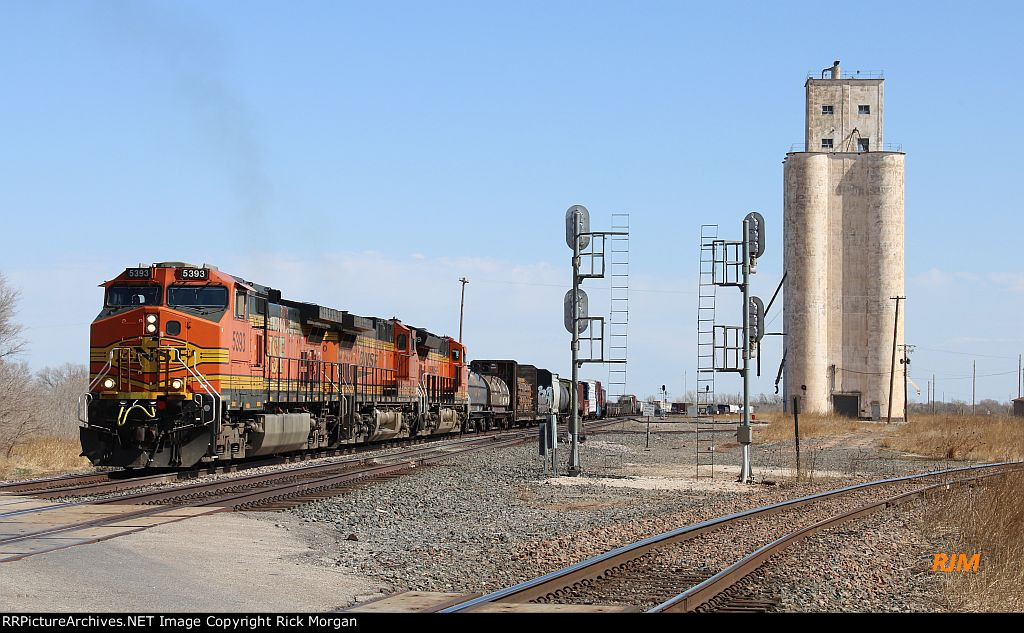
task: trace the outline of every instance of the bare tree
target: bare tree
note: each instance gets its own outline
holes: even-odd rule
[[[89,375],[86,366],[79,364],[66,363],[60,366],[44,368],[37,373],[36,378],[40,400],[41,416],[45,422],[45,429],[48,434],[58,437],[75,438],[78,433],[78,396],[87,389]]]
[[[18,444],[39,433],[43,426],[38,410],[38,390],[33,380],[32,372],[26,363],[0,359],[0,452],[9,458]]]
[[[0,362],[11,360],[24,350],[24,342],[21,337],[22,329],[21,325],[16,322],[15,315],[20,294],[18,290],[8,284],[4,275],[0,271]]]
[[[17,361],[17,356],[24,350],[24,342],[21,337],[22,327],[16,322],[15,317],[19,292],[8,284],[4,276],[0,272],[0,452],[9,458],[18,444],[39,431],[40,423],[36,405],[37,388],[31,371],[26,363]]]

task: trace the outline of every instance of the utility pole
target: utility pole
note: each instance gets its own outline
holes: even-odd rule
[[[889,298],[897,301],[896,305],[894,325],[894,330],[890,378],[889,395],[887,411],[887,424],[891,423],[891,417],[896,357],[898,331],[899,311],[900,301],[905,300],[906,296],[897,296]]]
[[[935,412],[935,394],[936,382],[935,375],[934,373],[932,379],[931,408],[931,412],[934,416]]]
[[[975,405],[976,397],[976,361],[972,361],[972,415],[976,415],[976,403]]]
[[[459,279],[462,285],[461,290],[460,313],[459,340],[460,344],[462,342],[463,330],[464,301],[465,293],[465,287],[469,280],[464,277]]]
[[[1021,388],[1022,376],[1022,355],[1019,354],[1018,359],[1018,399],[1022,396]]]
[[[909,354],[914,346],[903,344],[901,347],[903,351],[903,356],[899,362],[905,367],[903,371],[904,377],[904,421],[909,423],[908,410],[909,412],[908,395],[908,370],[910,361]]]

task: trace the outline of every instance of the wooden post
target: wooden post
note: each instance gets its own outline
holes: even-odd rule
[[[799,398],[794,396],[793,401],[794,427],[796,455],[796,462],[797,478],[799,482],[801,471],[800,448],[798,418]]]
[[[891,414],[893,394],[894,379],[898,334],[899,311],[900,301],[906,297],[898,296],[890,298],[896,300],[892,356],[887,413],[887,424],[891,424]]]

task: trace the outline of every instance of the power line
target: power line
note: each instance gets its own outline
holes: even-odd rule
[[[979,378],[1013,375],[1018,373],[1015,371],[1007,371],[1005,372],[987,374],[980,374],[976,376],[969,375],[963,376],[950,376],[944,377],[944,380],[963,380],[970,379],[974,377]],[[941,372],[937,372],[924,368],[920,370],[941,375]]]
[[[951,354],[975,357],[1000,359],[1011,360],[1017,360],[1010,356],[988,355],[969,352],[963,352],[918,346],[918,349],[928,351]]]
[[[524,282],[501,280],[478,280],[474,283],[527,286],[542,287],[565,288],[565,284],[560,284],[536,282]],[[634,288],[630,288],[628,292],[633,293],[675,294],[684,295],[697,295],[694,291],[657,289]],[[591,288],[607,290],[611,287],[603,286],[592,286]]]

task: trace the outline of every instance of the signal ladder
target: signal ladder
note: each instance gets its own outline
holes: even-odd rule
[[[715,393],[715,311],[717,286],[715,276],[715,243],[717,239],[718,225],[701,225],[698,301],[697,334],[697,386],[695,404],[697,409],[696,426],[696,478],[706,477],[713,478],[715,462],[715,425],[714,421]]]
[[[609,403],[618,402],[620,397],[626,394],[627,384],[627,351],[629,312],[628,306],[629,288],[629,213],[624,213],[612,214],[611,224],[609,269],[610,287],[610,310],[608,326],[608,360],[617,361],[609,364],[608,388],[606,398]],[[626,233],[620,236],[613,233]]]

